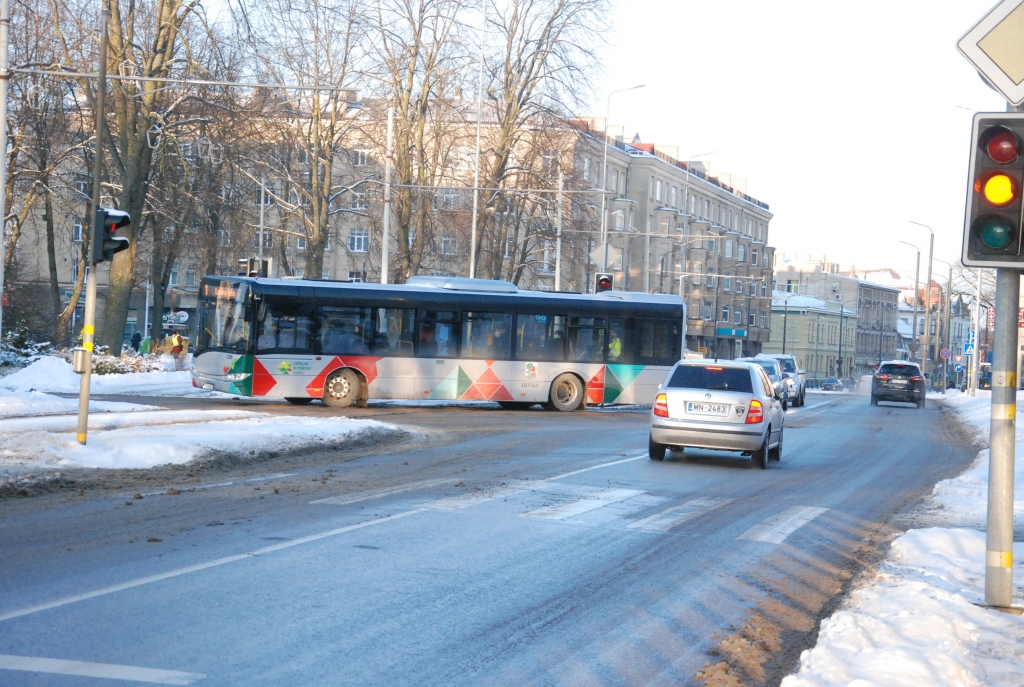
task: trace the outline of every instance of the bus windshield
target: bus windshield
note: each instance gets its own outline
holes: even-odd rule
[[[251,326],[249,320],[249,287],[246,283],[223,282],[205,282],[200,300],[198,343],[198,350],[217,349],[240,353],[248,352],[251,335]]]

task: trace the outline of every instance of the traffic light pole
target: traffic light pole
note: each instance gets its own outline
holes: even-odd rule
[[[1012,601],[1012,571],[1016,392],[1017,365],[1015,360],[1018,340],[1017,313],[1019,298],[1021,271],[1014,269],[1000,267],[997,271],[996,313],[992,375],[990,458],[987,526],[985,593],[985,603],[992,606],[1009,607]]]
[[[108,46],[108,32],[109,10],[104,8],[101,12],[101,22],[97,89],[95,105],[95,154],[93,176],[92,201],[93,224],[87,262],[87,279],[82,346],[85,350],[84,370],[82,371],[79,401],[77,439],[80,444],[86,445],[91,375],[91,360],[94,346],[95,318],[97,291],[97,276],[95,272],[95,266],[101,247],[97,244],[95,226],[99,213],[101,194],[101,181],[103,150],[103,131],[105,115],[106,69]]]

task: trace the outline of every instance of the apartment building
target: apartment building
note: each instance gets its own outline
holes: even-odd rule
[[[897,330],[899,289],[894,286],[882,284],[842,273],[838,264],[822,258],[777,254],[775,266],[775,288],[779,291],[794,294],[808,295],[835,304],[837,310],[854,310],[857,314],[853,369],[844,369],[843,376],[856,376],[873,373],[879,361],[898,357],[900,338]]]
[[[852,377],[850,370],[856,370],[855,340],[858,334],[859,319],[857,311],[844,308],[836,301],[793,292],[775,291],[772,306],[777,325],[771,332],[771,337],[764,347],[765,353],[784,353],[794,355],[806,378],[812,384],[830,377]]]
[[[713,356],[727,359],[759,354],[772,328],[771,295],[774,248],[768,245],[768,230],[772,215],[767,204],[730,185],[729,175],[712,176],[704,164],[680,161],[677,148],[641,142],[637,137],[627,143],[621,139],[621,131],[609,130],[607,139],[602,138],[604,120],[587,120],[590,130],[581,139],[576,158],[577,169],[592,170],[601,165],[602,143],[608,144],[608,175],[603,185],[610,193],[606,205],[610,260],[605,262],[602,245],[596,245],[594,270],[609,269],[616,277],[616,289],[677,294],[688,304],[687,348]]]

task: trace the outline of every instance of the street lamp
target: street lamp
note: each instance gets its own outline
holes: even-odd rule
[[[610,116],[610,104],[611,98],[614,94],[635,90],[646,86],[642,84],[636,86],[617,90],[609,93],[606,103],[606,112],[604,132],[605,141],[603,159],[602,194],[601,217],[601,232],[602,240],[604,245],[602,270],[607,270],[608,266],[608,244],[606,211],[608,190],[607,185],[608,132]]]
[[[920,349],[920,345],[918,341],[918,326],[917,322],[918,312],[918,295],[919,283],[920,261],[920,249],[916,245],[901,240],[897,242],[914,248],[917,252],[915,275],[915,285],[913,298],[914,300],[914,311],[912,325],[912,339],[919,349],[914,351],[915,357]]]
[[[922,363],[926,368],[928,359],[927,357],[928,347],[931,343],[930,326],[931,294],[932,269],[934,238],[934,232],[931,227],[915,221],[908,221],[912,224],[928,229],[930,233],[929,250],[927,268],[927,281],[925,309],[925,334],[927,343],[925,347],[925,355],[922,359]]]
[[[935,260],[947,265],[949,271],[947,279],[946,292],[945,315],[943,328],[945,335],[945,348],[950,349],[950,354],[952,354],[951,345],[950,325],[951,309],[951,290],[953,265],[944,260],[935,257]],[[948,370],[949,358],[943,358],[943,384],[941,390],[944,395],[948,381]]]

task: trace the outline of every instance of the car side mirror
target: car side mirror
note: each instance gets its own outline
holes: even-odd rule
[[[804,369],[799,369],[797,374],[804,375],[806,374],[806,370]]]
[[[781,395],[781,400],[788,400],[790,396],[788,391],[783,391]],[[775,397],[779,398],[778,392]]]

